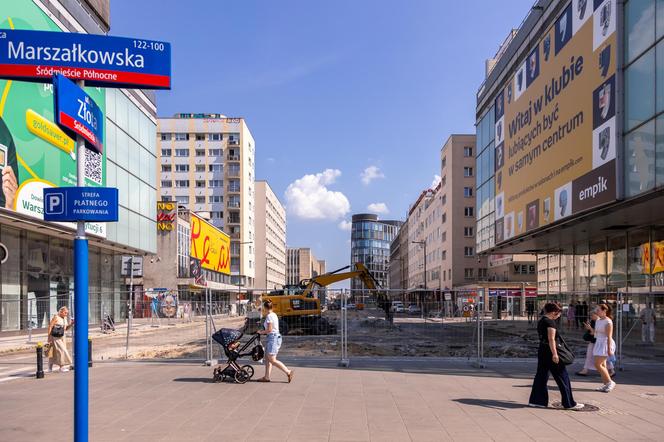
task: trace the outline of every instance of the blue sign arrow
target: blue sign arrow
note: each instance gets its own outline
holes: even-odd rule
[[[103,187],[60,187],[58,188],[45,188],[43,192],[44,198],[44,219],[48,221],[71,222],[79,221],[96,222],[109,222],[118,221],[118,189]]]

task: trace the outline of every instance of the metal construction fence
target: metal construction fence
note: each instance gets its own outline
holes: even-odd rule
[[[386,290],[375,293],[363,290],[331,289],[317,292],[310,298],[269,294],[272,300],[284,303],[278,311],[283,342],[279,355],[298,358],[338,358],[341,364],[347,364],[355,357],[458,357],[482,365],[486,358],[535,358],[538,342],[536,326],[542,306],[549,301],[559,302],[563,309],[559,328],[581,359],[588,344],[582,339],[584,323],[597,303],[606,302],[613,308],[618,360],[664,360],[664,333],[657,323],[664,313],[664,294],[592,293],[572,293],[538,296],[513,292],[503,297],[500,292],[479,288],[474,290],[416,291]],[[90,335],[94,343],[93,353],[94,359],[189,359],[209,362],[224,358],[224,351],[210,336],[221,328],[245,329],[244,341],[261,326],[260,289],[247,300],[206,292],[163,290],[157,292],[138,290],[130,297],[128,292],[90,293]],[[10,332],[23,342],[45,341],[48,322],[61,306],[69,307],[71,316],[75,317],[72,292],[42,298],[28,297],[13,299],[3,296],[0,303],[2,321],[18,315],[21,329]],[[0,332],[0,339],[9,335]]]

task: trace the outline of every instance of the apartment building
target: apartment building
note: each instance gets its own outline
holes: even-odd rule
[[[286,281],[288,285],[295,285],[304,279],[308,279],[326,273],[326,264],[325,260],[318,260],[314,255],[310,248],[287,248]]]
[[[286,210],[266,180],[256,181],[256,195],[255,199],[256,207],[256,217],[255,221],[256,231],[256,288],[262,288],[270,290],[282,287],[286,282]]]
[[[211,223],[231,236],[231,272],[233,284],[253,287],[255,283],[256,268],[255,191],[255,143],[250,131],[243,118],[228,118],[221,114],[191,113],[182,113],[169,117],[158,118],[157,129],[158,180],[157,184],[159,199],[163,201],[174,201],[193,212],[207,212]]]
[[[389,289],[394,290],[404,290],[408,288],[408,255],[409,242],[408,231],[408,223],[406,222],[401,225],[396,237],[392,242],[390,246],[389,275]]]

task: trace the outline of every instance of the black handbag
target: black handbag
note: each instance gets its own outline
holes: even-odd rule
[[[65,332],[64,326],[60,325],[61,324],[57,324],[52,327],[51,332],[51,336],[55,338],[59,338],[64,336],[64,332]]]
[[[557,351],[560,363],[566,365],[570,365],[574,362],[575,356],[574,352],[570,348],[562,337],[557,333],[558,341],[556,345]]]

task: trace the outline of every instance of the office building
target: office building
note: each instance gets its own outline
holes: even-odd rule
[[[381,288],[389,288],[389,270],[390,246],[403,222],[391,220],[379,220],[376,214],[354,214],[352,218],[351,243],[351,265],[358,263],[364,264],[374,277]],[[351,289],[364,289],[364,284],[355,277],[351,282]]]
[[[61,186],[73,186],[77,172],[75,156],[54,139],[68,139],[53,122],[53,90],[48,84],[0,80],[0,93],[3,98],[0,110],[0,136],[8,161],[20,187],[11,197],[0,195],[0,248],[8,252],[0,270],[0,332],[23,330],[30,327],[44,327],[60,306],[72,304],[73,284],[73,242],[76,226],[43,222],[41,187],[34,185],[34,178]],[[147,91],[88,87],[86,91],[101,109],[105,116],[104,150],[101,154],[85,149],[87,184],[119,188],[119,221],[115,223],[88,223],[89,245],[89,319],[92,324],[98,323],[102,314],[108,314],[118,321],[125,319],[128,295],[127,282],[121,275],[121,255],[143,255],[156,253],[156,154],[155,150],[156,108],[154,93]],[[15,0],[2,3],[1,29],[9,29],[11,21],[16,29],[105,34],[110,30],[109,1],[47,1]],[[35,125],[26,124],[26,115],[34,120]],[[136,290],[140,291],[142,282],[138,278]]]
[[[255,142],[243,118],[228,118],[219,114],[181,113],[170,117],[159,117],[157,124],[157,152],[159,168],[157,186],[160,201],[173,201],[195,213],[208,212],[212,224],[231,236],[231,273],[234,284],[253,288],[256,272],[255,203]]]
[[[664,310],[664,228],[664,193],[664,144],[659,142],[664,132],[664,105],[658,79],[664,75],[664,67],[655,60],[664,47],[661,4],[653,1],[605,1],[586,2],[542,0],[531,10],[478,90],[476,115],[478,147],[477,169],[483,178],[480,193],[482,213],[478,214],[478,249],[485,254],[529,253],[538,255],[538,295],[542,298],[557,298],[565,302],[575,297],[594,302],[622,298],[636,313],[652,302],[659,316]],[[532,104],[532,118],[520,119]],[[554,81],[554,96],[549,92]]]
[[[289,285],[297,285],[302,279],[309,279],[322,274],[326,273],[326,264],[325,260],[318,260],[313,254],[311,248],[293,248],[289,247],[287,250],[286,277],[286,283]]]
[[[256,212],[255,224],[256,230],[256,287],[271,290],[280,288],[286,284],[286,211],[267,181],[256,181]]]

